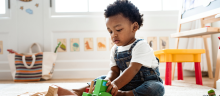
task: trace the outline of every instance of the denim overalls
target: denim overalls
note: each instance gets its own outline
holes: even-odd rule
[[[125,91],[133,90],[134,96],[163,96],[164,94],[164,88],[162,79],[159,77],[160,75],[158,67],[154,68],[149,68],[142,66],[140,70],[139,71],[129,83],[120,89],[120,90]],[[132,51],[132,50],[137,43],[144,39],[138,39],[140,40],[136,40],[131,46],[130,49],[122,52],[116,52],[118,51],[118,47],[116,48],[115,53],[114,59],[115,59],[117,65],[122,72],[129,66],[132,56],[131,57]],[[96,82],[96,79],[105,79],[106,76],[102,76],[100,77],[95,79]],[[160,61],[157,58],[158,62]]]

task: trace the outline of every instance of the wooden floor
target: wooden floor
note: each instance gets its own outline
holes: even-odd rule
[[[89,78],[87,79],[55,79],[54,81],[54,79],[46,81],[34,82],[20,82],[6,81],[0,81],[0,84],[7,84],[11,83],[9,84],[16,83],[74,83],[78,82],[76,83],[85,82],[89,82],[93,80],[93,78]],[[213,87],[214,81],[214,79],[209,79],[208,77],[204,77],[202,78],[203,80],[203,86]],[[184,81],[189,82],[187,83],[195,84],[195,77],[184,77]],[[163,78],[162,78],[163,80],[165,79]],[[176,77],[175,80],[177,80]]]

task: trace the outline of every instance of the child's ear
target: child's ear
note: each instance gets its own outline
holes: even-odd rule
[[[139,28],[139,26],[137,22],[134,22],[133,25],[133,30],[131,31],[136,32]]]

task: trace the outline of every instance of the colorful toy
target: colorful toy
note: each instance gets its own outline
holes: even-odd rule
[[[81,96],[112,96],[110,93],[106,92],[107,88],[106,83],[108,82],[106,81],[107,80],[97,79],[94,92],[93,93],[92,95],[92,89],[94,82],[95,81],[92,82],[90,88],[89,93],[83,92],[83,95]]]
[[[52,86],[54,85],[50,86],[49,87],[47,94],[44,96],[59,96],[57,95],[58,87],[56,86]]]
[[[209,96],[216,96],[215,91],[212,89],[208,91]]]

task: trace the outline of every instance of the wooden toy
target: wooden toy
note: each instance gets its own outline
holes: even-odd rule
[[[16,96],[45,96],[46,92],[27,92],[23,93]]]
[[[47,94],[44,96],[59,96],[57,95],[58,87],[56,86],[52,86],[54,85],[50,86],[49,87]]]
[[[110,93],[106,92],[107,88],[106,83],[108,82],[106,80],[98,79],[97,79],[94,92],[93,93],[92,95],[92,90],[94,82],[93,80],[91,83],[91,84],[90,88],[89,93],[83,92],[83,95],[81,96],[112,96]]]

